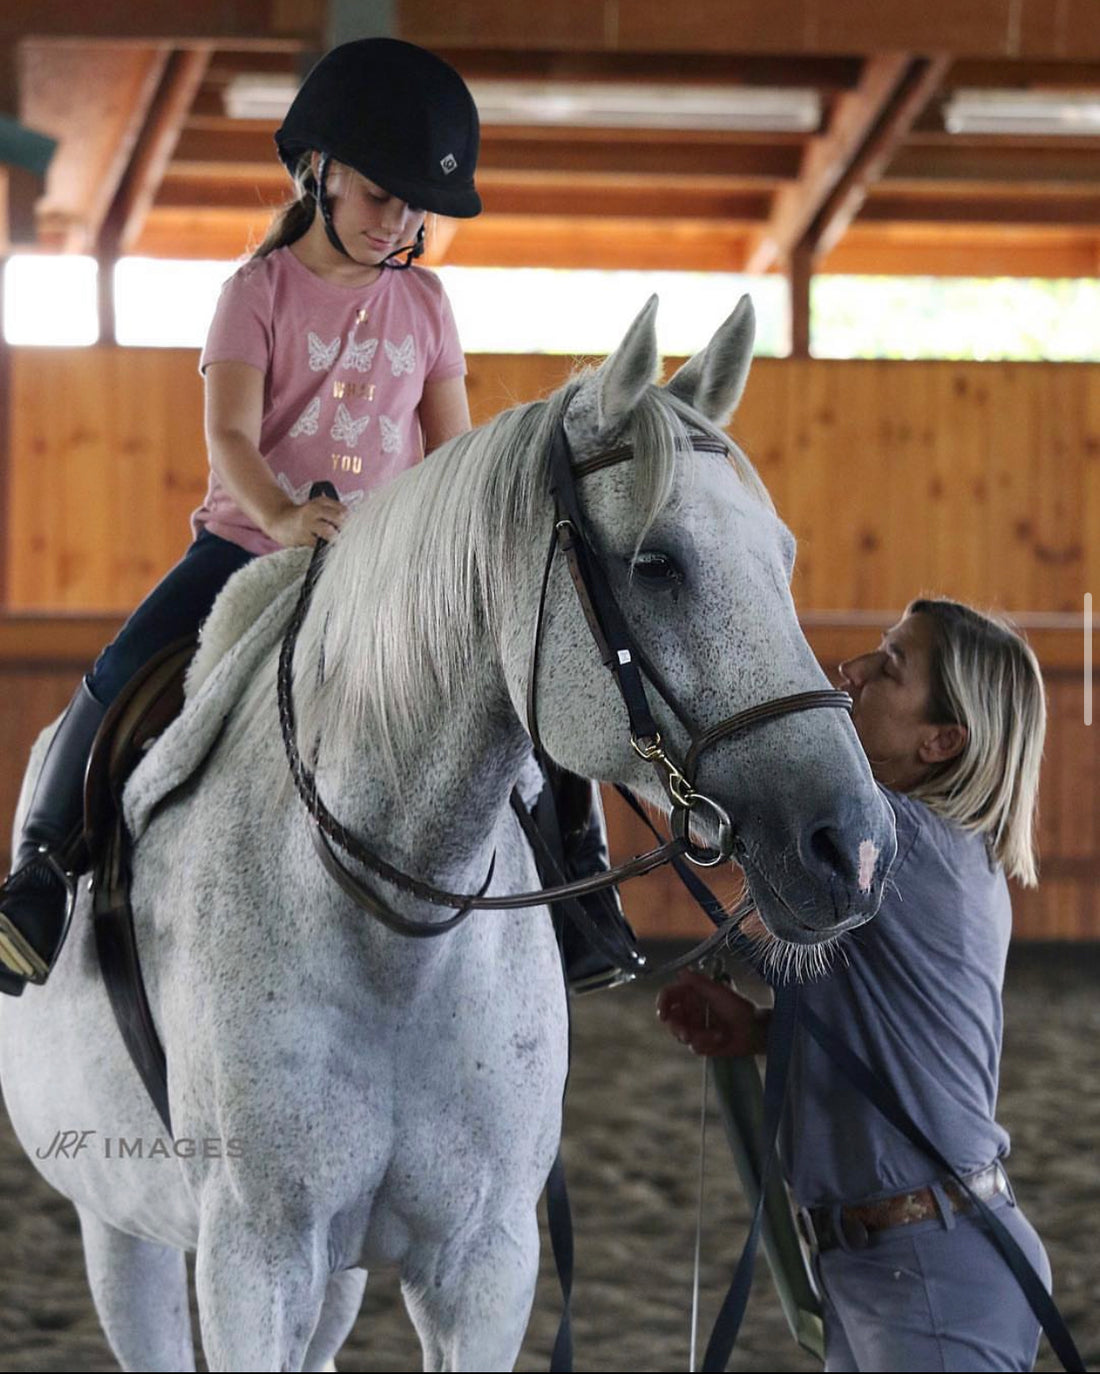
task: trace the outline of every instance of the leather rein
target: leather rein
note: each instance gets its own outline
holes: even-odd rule
[[[351,899],[397,933],[418,938],[440,936],[454,929],[474,910],[510,910],[583,897],[651,871],[683,856],[698,866],[711,867],[731,857],[734,836],[730,818],[720,804],[692,786],[701,754],[721,740],[788,713],[819,708],[853,709],[850,695],[830,689],[791,694],[748,708],[706,729],[695,729],[635,643],[612,592],[607,573],[591,539],[579,503],[576,480],[633,458],[630,446],[617,447],[575,464],[563,425],[560,421],[551,442],[550,470],[556,513],[545,562],[535,623],[527,691],[527,729],[537,753],[543,753],[537,720],[537,681],[547,588],[557,552],[565,558],[582,611],[603,663],[611,671],[628,714],[633,750],[655,768],[670,802],[673,839],[599,875],[523,893],[486,896],[495,868],[495,854],[481,888],[475,893],[452,893],[406,874],[369,849],[333,816],[320,796],[315,776],[298,751],[292,679],[295,647],[324,558],[327,543],[319,538],[281,647],[276,681],[280,726],[291,775],[312,822],[311,837],[325,870]],[[333,846],[402,892],[430,904],[452,909],[454,914],[442,921],[415,921],[396,912],[345,866]],[[641,672],[690,737],[690,747],[681,767],[666,747],[651,713]],[[718,843],[714,849],[700,849],[689,835],[690,814],[697,806],[709,811],[717,825]],[[752,907],[746,899],[732,916],[739,917]],[[717,444],[700,444],[695,451],[720,451]]]

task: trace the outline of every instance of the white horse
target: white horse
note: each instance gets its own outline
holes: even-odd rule
[[[2,1003],[0,1074],[14,1130],[41,1174],[78,1208],[93,1296],[112,1349],[126,1370],[193,1369],[183,1252],[194,1250],[204,1355],[213,1370],[318,1370],[329,1366],[355,1320],[370,1266],[397,1266],[428,1369],[510,1369],[519,1351],[536,1283],[536,1205],[558,1146],[566,1062],[566,995],[547,908],[477,913],[441,939],[406,940],[363,914],[322,871],[288,775],[276,712],[276,648],[271,646],[235,703],[213,700],[229,673],[214,669],[133,779],[139,791],[211,714],[229,717],[200,773],[151,812],[134,858],[134,916],[151,1005],[167,1056],[174,1143],[168,1141],[118,1035],[96,967],[85,896],[49,983]],[[496,854],[491,894],[533,889],[539,880],[508,799],[530,760],[522,705],[552,509],[545,461],[551,434],[562,420],[578,461],[629,442],[634,458],[583,477],[580,494],[614,592],[648,658],[693,719],[709,723],[780,694],[828,686],[799,629],[788,588],[795,546],[748,461],[719,431],[738,401],[751,359],[752,317],[747,298],[707,346],[664,388],[656,386],[655,299],[601,370],[454,441],[364,503],[331,549],[298,645],[296,682],[303,746],[316,739],[319,791],[341,820],[395,866],[453,891],[476,891]],[[845,711],[817,710],[773,720],[707,752],[698,783],[728,811],[761,917],[778,938],[807,948],[873,915],[894,850],[892,826]],[[665,800],[653,771],[631,750],[622,703],[599,659],[561,561],[550,576],[538,686],[543,745],[567,769],[629,786],[657,806]],[[285,622],[288,589],[256,618],[263,559],[223,597],[244,617]],[[449,914],[372,880],[395,910],[427,922]],[[681,727],[655,702],[664,737],[683,748]]]

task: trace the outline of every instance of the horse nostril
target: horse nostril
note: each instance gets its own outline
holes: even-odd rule
[[[852,876],[853,869],[844,851],[837,842],[833,828],[823,824],[811,833],[809,841],[809,851],[818,866],[832,873],[836,873],[846,878]]]

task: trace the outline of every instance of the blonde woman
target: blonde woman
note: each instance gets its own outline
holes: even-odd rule
[[[841,664],[842,685],[853,695],[856,731],[897,817],[898,855],[880,914],[837,950],[830,976],[802,986],[799,998],[894,1090],[917,1125],[1006,1226],[1049,1288],[1050,1268],[1040,1239],[1017,1205],[1002,1163],[1010,1140],[995,1118],[1002,1025],[1002,984],[1012,922],[1006,875],[1028,886],[1037,881],[1034,829],[1045,720],[1043,683],[1034,653],[1012,628],[951,600],[917,600],[875,650]],[[796,1041],[781,1139],[785,1172],[809,1239],[825,1305],[826,1370],[1028,1370],[1036,1357],[1040,1326],[1003,1258],[976,1221],[963,1194],[860,1093],[805,1032]],[[727,986],[687,973],[660,993],[657,1013],[679,1039],[704,1056],[765,1053],[769,1017]]]

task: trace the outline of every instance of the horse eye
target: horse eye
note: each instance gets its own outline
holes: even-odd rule
[[[678,587],[683,581],[683,573],[674,559],[665,553],[654,551],[642,551],[634,560],[632,571],[637,578],[655,588],[668,589]]]

